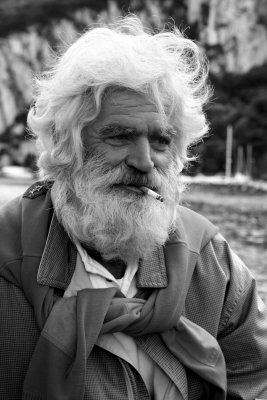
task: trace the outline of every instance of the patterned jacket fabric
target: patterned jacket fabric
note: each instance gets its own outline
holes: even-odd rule
[[[267,322],[266,309],[256,293],[256,284],[254,279],[238,257],[236,257],[220,234],[216,234],[203,247],[198,257],[185,302],[183,314],[189,319],[203,328],[218,340],[225,357],[228,383],[227,390],[227,399],[244,399],[267,398]],[[20,399],[25,375],[40,333],[33,311],[23,292],[4,278],[0,278],[1,301],[0,306],[1,323],[0,328],[1,353],[0,360],[0,399]],[[58,223],[50,224],[52,211],[45,207],[47,224],[39,227],[48,237],[39,268],[38,284],[55,287],[61,296],[69,283],[75,267],[76,254],[74,248]],[[127,399],[127,394],[120,378],[122,369],[121,362],[115,356],[96,346],[92,358],[88,360],[87,381],[86,399]],[[158,260],[151,260],[139,270],[138,283],[140,290],[153,290],[166,284],[166,272],[163,260],[161,256]],[[179,371],[173,370],[173,380],[180,379],[184,397],[193,400],[208,398],[207,388],[203,387],[201,380],[189,370],[186,370],[186,380],[182,375],[179,379]],[[171,359],[158,342],[159,338],[154,335],[138,338],[138,344],[160,365],[171,364]],[[18,218],[21,198],[2,210],[0,223],[1,228],[0,249],[4,232],[10,228],[6,222],[10,219],[10,223]],[[136,388],[136,398],[143,399],[149,398],[141,378],[128,364],[126,368]],[[13,248],[9,249],[9,253],[4,252],[6,259],[0,260],[0,269],[8,262],[19,262],[23,256],[17,252],[16,241],[20,236],[19,224]],[[43,208],[47,191],[39,184],[38,196],[27,197],[26,201],[38,203],[37,208]],[[102,380],[99,376],[105,376],[105,385]],[[56,257],[60,262],[52,263]],[[12,214],[6,216],[12,210]],[[5,221],[5,227],[1,222]],[[1,218],[5,214],[5,219]]]

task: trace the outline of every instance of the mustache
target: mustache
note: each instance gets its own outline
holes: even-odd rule
[[[111,186],[115,186],[126,185],[134,186],[136,187],[145,186],[153,190],[158,190],[160,186],[161,182],[158,177],[154,176],[149,177],[141,175],[140,176],[136,175],[134,177],[130,175],[123,175],[120,180],[119,178],[116,182],[112,183]]]
[[[109,165],[101,158],[96,156],[92,156],[87,162],[84,169],[86,175],[95,178],[100,185],[102,183],[103,187],[110,187],[122,185],[143,186],[148,187],[153,190],[158,190],[161,186],[163,177],[165,173],[155,170],[149,174],[145,174],[136,170],[132,171],[125,165],[120,165],[113,167]]]

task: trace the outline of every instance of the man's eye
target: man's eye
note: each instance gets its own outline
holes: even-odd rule
[[[168,137],[159,137],[158,140],[159,143],[169,145],[171,141],[172,140]]]
[[[105,140],[105,142],[111,145],[116,146],[121,146],[127,144],[129,141],[130,140],[129,135],[125,134],[126,135],[119,135],[108,137]]]
[[[171,143],[171,138],[166,136],[161,136],[157,137],[151,138],[151,144],[158,150],[163,150],[168,149]]]

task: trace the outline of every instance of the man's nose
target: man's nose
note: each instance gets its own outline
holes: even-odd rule
[[[126,165],[139,171],[140,172],[145,173],[149,173],[153,170],[154,164],[154,163],[151,157],[151,149],[150,144],[147,138],[145,137],[138,137],[134,142],[130,148],[129,154],[128,155],[126,159]]]

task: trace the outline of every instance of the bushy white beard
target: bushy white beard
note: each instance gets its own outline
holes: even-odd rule
[[[165,243],[173,227],[176,207],[178,202],[180,185],[178,177],[179,173],[177,165],[174,161],[165,173],[156,170],[151,174],[147,175],[132,173],[127,166],[110,167],[105,161],[96,156],[92,156],[85,164],[81,172],[70,178],[66,177],[55,182],[52,188],[52,197],[56,214],[59,220],[71,238],[75,239],[100,252],[103,258],[110,259],[118,257],[127,262],[134,259],[144,258],[157,247]],[[155,187],[164,198],[164,202],[162,203],[147,195],[140,194],[123,189],[117,184],[140,185]]]

